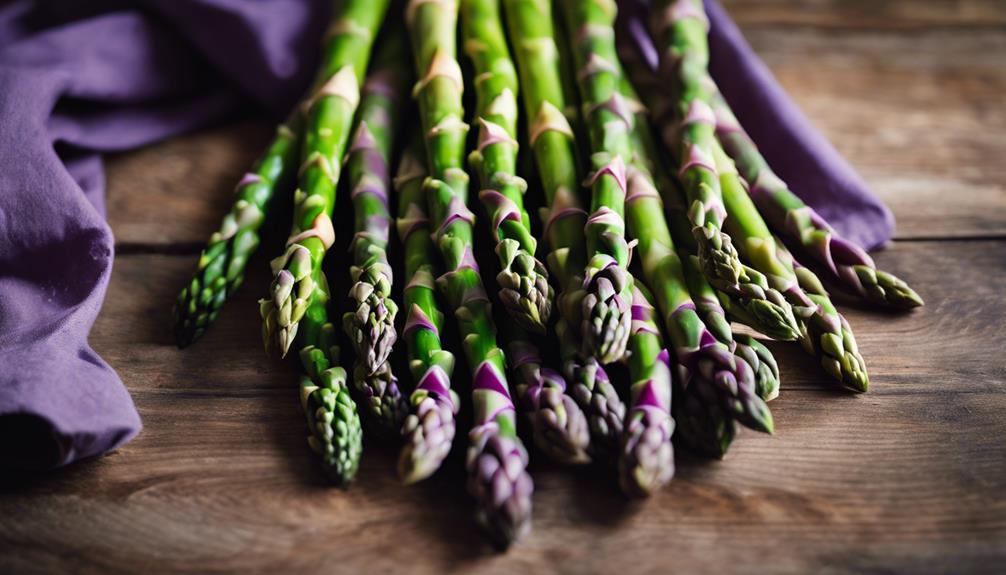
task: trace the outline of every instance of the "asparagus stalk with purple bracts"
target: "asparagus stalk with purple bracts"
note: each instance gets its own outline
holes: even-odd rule
[[[730,300],[717,292],[704,277],[695,250],[694,239],[691,234],[691,226],[680,204],[681,198],[671,184],[660,185],[661,196],[668,208],[666,214],[682,265],[687,285],[699,315],[716,338],[732,349],[733,353],[751,366],[755,373],[757,394],[766,402],[778,397],[780,385],[779,367],[771,351],[755,337],[745,334],[734,334],[730,324],[731,314],[722,306],[723,302],[731,306]]]
[[[681,263],[677,256],[663,212],[662,202],[643,161],[634,164],[630,169],[627,211],[630,236],[638,242],[638,251],[646,284],[652,289],[682,370],[683,385],[686,389],[691,386],[701,387],[703,400],[719,402],[728,416],[755,430],[772,433],[773,421],[768,407],[755,391],[755,375],[750,365],[736,357],[727,346],[716,339],[699,317],[688,290]],[[637,150],[637,155],[645,158],[645,150]]]
[[[426,174],[422,144],[417,138],[404,153],[394,182],[398,195],[398,209],[397,232],[404,248],[405,274],[408,280],[403,293],[407,319],[402,334],[407,343],[409,366],[415,387],[409,399],[410,412],[404,420],[402,431],[404,442],[398,461],[398,475],[407,484],[427,478],[435,472],[450,452],[455,433],[455,416],[459,407],[459,398],[451,388],[450,378],[454,368],[454,356],[441,346],[440,331],[443,325],[443,316],[436,303],[434,278],[439,272],[435,263],[438,258],[430,233],[431,227],[427,214],[423,184]]]
[[[538,350],[527,338],[512,338],[509,349],[509,359],[511,370],[514,375],[518,406],[531,423],[535,445],[550,458],[559,463],[570,464],[581,464],[591,461],[588,452],[590,437],[587,418],[577,403],[566,393],[567,387],[566,380],[561,374],[544,366]]]
[[[537,242],[530,230],[530,219],[522,204],[527,182],[516,174],[517,150],[516,129],[518,112],[516,98],[518,87],[517,74],[510,56],[500,17],[499,0],[464,0],[461,4],[463,44],[475,73],[476,113],[479,128],[477,148],[470,156],[473,170],[477,173],[482,187],[479,197],[491,220],[495,249],[501,268],[496,280],[500,287],[499,298],[512,319],[523,328],[536,333],[544,333],[551,312],[553,293],[545,266],[535,256]]]
[[[274,278],[270,287],[270,297],[261,301],[264,340],[267,350],[275,345],[284,356],[293,342],[301,319],[306,311],[316,288],[315,275],[334,240],[332,213],[343,156],[360,96],[360,85],[368,64],[374,39],[387,11],[388,0],[349,0],[335,3],[333,20],[326,37],[320,85],[302,106],[305,122],[302,150],[303,162],[299,171],[299,186],[294,195],[293,225],[285,253],[271,262]]]
[[[260,242],[259,231],[265,220],[277,189],[292,178],[297,156],[300,119],[295,114],[288,124],[280,125],[273,140],[265,153],[238,183],[235,202],[230,211],[223,219],[219,230],[212,235],[200,255],[196,271],[189,283],[178,295],[173,312],[175,340],[179,347],[186,347],[200,337],[215,320],[222,306],[242,284],[248,260],[254,253]]]
[[[419,106],[421,122],[425,135],[429,176],[423,185],[436,239],[446,272],[437,280],[437,286],[454,312],[468,363],[472,371],[472,398],[474,409],[474,426],[470,433],[467,460],[469,475],[469,491],[476,499],[477,517],[497,545],[506,547],[530,528],[532,481],[526,470],[528,455],[516,432],[516,415],[507,385],[504,354],[498,346],[490,306],[472,250],[474,216],[466,206],[468,177],[463,168],[465,138],[468,128],[463,121],[462,97],[463,81],[455,47],[458,6],[451,0],[410,0],[406,14],[419,79],[414,90]]]
[[[828,272],[828,279],[853,294],[873,304],[900,309],[909,309],[923,305],[922,298],[903,281],[889,273],[877,269],[873,260],[862,248],[843,238],[816,212],[791,191],[786,184],[773,172],[755,144],[745,132],[721,95],[717,95],[712,101],[717,124],[717,135],[725,150],[734,160],[741,175],[750,185],[749,192],[759,211],[776,233]]]
[[[627,495],[648,497],[669,482],[674,474],[674,459],[671,439],[674,429],[674,422],[671,416],[672,377],[670,355],[664,347],[662,337],[655,321],[655,313],[650,294],[636,281],[632,312],[632,331],[628,346],[629,353],[628,360],[632,383],[631,392],[632,402],[626,419],[622,449],[619,460],[620,485]]]
[[[303,328],[300,332],[300,359],[307,375],[301,379],[300,395],[309,430],[308,444],[321,458],[322,466],[331,481],[340,485],[348,484],[355,478],[362,452],[362,428],[356,405],[350,395],[345,370],[337,366],[339,351],[335,344],[335,328],[328,320],[327,306],[329,299],[329,291],[324,272],[320,269],[315,272],[315,289],[303,319]]]
[[[620,87],[627,101],[632,102],[639,116],[630,138],[634,148],[630,167],[626,208],[630,235],[637,243],[644,277],[665,320],[666,329],[676,350],[686,389],[690,378],[697,378],[701,385],[709,386],[705,399],[720,402],[726,413],[748,427],[771,433],[773,426],[771,414],[763,399],[757,394],[754,368],[742,357],[734,355],[731,346],[719,340],[702,320],[691,297],[681,261],[678,257],[665,214],[662,200],[649,167],[656,166],[656,151],[645,122],[645,109],[638,101],[630,83],[622,82]],[[714,324],[725,340],[729,325]]]
[[[591,214],[584,229],[587,242],[587,265],[584,272],[584,297],[581,304],[583,356],[596,358],[599,363],[617,362],[624,354],[630,327],[633,278],[627,270],[631,249],[625,238],[624,207],[626,188],[625,168],[629,153],[629,138],[633,117],[619,91],[621,76],[617,61],[613,29],[617,8],[614,0],[559,0],[566,21],[583,109],[591,146],[591,174],[588,179],[592,189]]]
[[[810,352],[820,356],[822,365],[831,376],[850,389],[861,392],[868,390],[868,377],[865,363],[857,348],[851,329],[830,303],[828,296],[809,297],[801,288],[791,263],[779,258],[775,240],[747,192],[745,183],[740,179],[733,162],[721,148],[715,148],[714,161],[719,172],[724,200],[730,217],[727,226],[743,257],[766,276],[771,286],[783,294],[799,314],[801,326],[801,345]],[[822,298],[827,301],[829,310],[821,302]]]
[[[391,219],[388,203],[390,187],[390,159],[395,147],[397,124],[410,77],[403,29],[390,28],[377,52],[374,65],[364,86],[358,113],[358,123],[346,159],[346,169],[354,210],[356,232],[351,247],[354,265],[350,268],[354,282],[349,293],[355,309],[343,315],[343,326],[356,351],[356,363],[353,374],[354,384],[366,415],[385,433],[397,436],[409,407],[400,390],[388,359],[397,337],[394,321],[399,309],[391,297],[393,277],[387,254]]]
[[[720,300],[720,296],[704,277],[696,253],[696,242],[691,233],[691,226],[685,214],[679,186],[659,164],[652,162],[660,155],[646,121],[647,115],[644,105],[636,104],[639,109],[637,123],[638,128],[633,130],[633,145],[642,152],[635,155],[635,161],[643,162],[655,181],[666,210],[667,222],[682,266],[687,287],[701,319],[713,335],[722,343],[728,346],[737,357],[752,367],[756,378],[756,391],[763,400],[768,401],[777,397],[779,389],[779,368],[770,350],[755,338],[744,334],[735,335]],[[642,62],[635,50],[623,50],[622,61],[635,78],[654,90],[655,77],[642,68]],[[635,100],[636,94],[632,84],[625,80],[622,91],[631,100]]]
[[[561,290],[556,300],[559,313],[556,329],[562,352],[563,372],[569,383],[567,393],[576,400],[587,417],[593,449],[613,454],[618,445],[625,408],[597,359],[581,357],[582,300],[584,296],[583,275],[587,260],[583,238],[587,217],[580,191],[581,183],[577,148],[572,127],[564,114],[570,95],[565,87],[563,70],[555,37],[556,32],[549,0],[504,0],[503,4],[522,89],[521,93],[528,122],[530,143],[548,207],[542,210],[545,238],[549,244],[548,265]]]
[[[710,105],[712,81],[708,74],[708,44],[706,36],[708,24],[701,0],[658,0],[654,5],[657,44],[663,77],[673,79],[677,89],[673,105],[666,108],[676,117],[660,119],[676,129],[661,131],[668,146],[676,154],[680,167],[679,175],[689,202],[687,213],[692,225],[704,274],[715,287],[731,296],[745,311],[754,328],[776,339],[793,340],[799,338],[799,327],[789,304],[777,291],[768,286],[763,276],[751,268],[742,264],[731,239],[721,228],[727,217],[713,156],[718,145],[715,135],[715,121]]]

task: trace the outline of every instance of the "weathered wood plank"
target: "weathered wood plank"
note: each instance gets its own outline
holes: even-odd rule
[[[631,567],[635,572],[726,570],[736,572],[994,572],[1006,565],[1006,441],[1006,361],[1001,353],[1006,241],[985,242],[911,242],[879,255],[880,263],[919,286],[929,306],[909,315],[878,315],[848,310],[873,374],[873,391],[859,397],[830,390],[812,362],[790,345],[774,345],[785,376],[783,395],[772,404],[779,430],[775,438],[746,433],[723,462],[705,463],[683,457],[676,481],[647,503],[625,503],[607,472],[596,468],[570,473],[535,459],[536,505],[533,536],[503,557],[490,554],[472,524],[459,452],[430,483],[407,489],[393,480],[394,450],[369,444],[358,484],[347,492],[325,487],[306,447],[291,367],[260,352],[254,300],[265,278],[263,261],[258,261],[246,287],[206,338],[184,352],[173,349],[167,324],[175,288],[190,270],[187,256],[119,256],[106,304],[93,333],[93,345],[125,379],[147,424],[143,435],[113,455],[43,477],[6,478],[0,487],[0,571],[165,572],[241,570],[251,572],[400,572],[406,564],[411,572],[610,572]]]
[[[135,151],[110,156],[106,161],[108,218],[118,244],[134,244],[158,246],[185,244],[201,245],[219,225],[219,221],[229,208],[236,183],[267,144],[272,131],[266,122],[259,121],[238,123],[185,135]]]
[[[1001,104],[1006,82],[1006,31],[936,31],[897,35],[865,32],[840,33],[772,28],[751,30],[748,37],[791,95],[898,216],[898,239],[1001,235],[1006,233],[1006,165],[997,159],[1006,155],[1006,108]]]
[[[723,4],[739,24],[748,28],[763,25],[811,26],[826,28],[863,28],[893,30],[907,30],[937,27],[956,27],[985,28],[1002,27],[1006,22],[1006,5],[997,0],[928,0],[924,2],[912,0],[761,0],[754,2],[748,0],[721,0]]]

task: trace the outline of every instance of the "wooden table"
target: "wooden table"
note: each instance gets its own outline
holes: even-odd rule
[[[394,450],[368,447],[357,485],[347,492],[326,487],[305,444],[292,367],[261,354],[255,301],[267,282],[264,256],[255,261],[247,284],[209,335],[187,352],[174,349],[168,327],[173,296],[192,270],[194,255],[227,206],[233,184],[271,132],[263,123],[245,123],[202,132],[108,160],[108,214],[118,239],[118,254],[105,306],[91,336],[95,349],[119,371],[145,422],[145,432],[118,452],[47,475],[7,478],[0,485],[0,572],[462,572],[476,569],[488,573],[694,572],[789,573],[850,572],[961,573],[1006,571],[1006,311],[1006,6],[999,0],[766,0],[728,6],[782,82],[899,217],[898,241],[877,256],[878,263],[917,286],[928,305],[915,313],[893,316],[846,309],[872,373],[872,389],[863,396],[833,391],[813,362],[792,345],[773,345],[785,377],[782,396],[771,404],[779,428],[774,438],[745,432],[723,462],[681,461],[674,484],[646,502],[625,502],[608,475],[592,469],[571,472],[534,459],[535,515],[533,534],[506,555],[492,554],[474,527],[459,456],[429,482],[406,489],[394,480]]]

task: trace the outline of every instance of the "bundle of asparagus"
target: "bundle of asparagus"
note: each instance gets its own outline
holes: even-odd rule
[[[310,444],[334,484],[353,481],[363,450],[362,412],[369,434],[402,441],[397,473],[408,484],[433,475],[451,452],[459,410],[472,415],[466,461],[477,517],[497,547],[507,547],[529,529],[533,487],[516,414],[519,408],[539,451],[560,463],[615,462],[620,486],[628,496],[650,496],[674,477],[674,446],[716,458],[726,455],[739,425],[770,434],[777,428],[767,403],[780,393],[780,365],[759,337],[734,331],[734,321],[779,341],[798,340],[832,378],[854,391],[866,391],[869,377],[848,321],[838,312],[826,284],[871,304],[906,310],[923,302],[905,282],[878,269],[864,250],[842,238],[777,176],[737,120],[708,72],[707,20],[701,0],[653,0],[651,39],[638,13],[629,15],[632,34],[616,37],[614,0],[481,0],[410,0],[385,21],[389,0],[335,1],[317,83],[239,186],[235,203],[199,258],[197,272],[177,297],[174,330],[180,347],[202,335],[237,288],[285,182],[297,181],[291,234],[274,268],[269,297],[260,304],[266,348],[298,349],[303,369],[300,390]],[[332,224],[343,165],[354,226],[350,263],[326,255],[336,238]],[[445,317],[451,315],[472,383],[467,403],[454,389],[455,361]],[[479,235],[467,200],[470,181],[478,182],[488,233]],[[342,315],[346,344],[355,357],[351,383],[344,368],[332,315]],[[334,273],[352,283],[348,299],[331,297],[328,278]],[[474,88],[474,132],[469,139],[461,95]],[[392,367],[399,334],[410,378],[396,376]],[[535,170],[524,175],[518,156],[520,142],[527,145]],[[405,263],[401,300],[393,296],[395,262]],[[659,53],[658,68],[637,57],[641,48]],[[395,221],[402,253],[389,249],[391,222]],[[479,262],[474,242],[484,242],[494,256]],[[500,336],[494,322],[492,298],[506,321]],[[459,40],[471,72],[466,76],[457,57]],[[490,298],[482,272],[499,288]],[[527,134],[517,131],[522,107]]]

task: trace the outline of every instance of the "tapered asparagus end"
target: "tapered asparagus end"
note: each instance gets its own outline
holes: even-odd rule
[[[582,311],[583,356],[596,358],[601,364],[611,363],[619,360],[624,356],[631,328],[632,276],[612,258],[604,254],[597,254],[587,266],[587,276],[584,283],[586,292],[581,303]]]
[[[263,321],[263,336],[266,349],[277,347],[285,357],[296,336],[300,320],[304,315],[317,286],[312,276],[312,266],[310,252],[304,247],[294,244],[284,254],[272,262],[273,268],[276,272],[270,287],[270,298],[260,300],[260,311]]]
[[[710,396],[717,396],[724,410],[728,415],[747,427],[759,432],[774,433],[774,423],[771,413],[766,403],[757,395],[754,370],[747,362],[735,355],[724,345],[716,341],[709,334],[704,345],[697,351],[692,353],[689,362],[695,368],[686,377],[686,381],[695,378],[688,384],[702,388]]]
[[[323,469],[331,481],[338,485],[347,485],[355,478],[362,453],[362,429],[356,407],[350,395],[346,382],[346,374],[342,368],[334,367],[320,373],[314,378],[305,376],[301,382],[301,402],[306,415],[309,430],[308,443],[312,450],[320,456]]]
[[[725,456],[737,432],[736,423],[722,408],[716,400],[711,401],[691,389],[679,394],[674,412],[676,427],[674,438],[684,448],[698,454],[719,459]]]
[[[204,334],[206,329],[216,318],[219,310],[226,298],[226,283],[223,278],[219,278],[210,285],[203,285],[199,277],[194,277],[188,286],[182,289],[179,294],[173,309],[174,333],[176,344],[179,348],[184,348],[190,345]]]
[[[850,266],[861,286],[868,301],[874,304],[899,309],[911,309],[924,305],[922,298],[904,281],[891,274],[863,265]]]
[[[674,423],[669,413],[658,409],[634,409],[626,426],[623,449],[619,462],[619,478],[621,487],[628,496],[646,497],[657,491],[668,483],[674,475],[674,458],[671,438],[674,428]]]
[[[449,389],[449,377],[441,368],[434,366],[423,377],[410,397],[411,413],[405,417],[401,431],[405,443],[400,453],[398,463],[398,474],[403,483],[410,484],[423,480],[435,472],[450,452],[455,434],[455,414],[457,410],[458,402],[456,395]]]
[[[468,452],[469,491],[476,500],[477,518],[486,530],[494,544],[501,549],[506,549],[529,530],[531,521],[533,482],[526,470],[529,459],[527,453],[517,436],[503,435],[497,422],[491,421],[473,429],[470,434],[470,444]]]
[[[869,380],[865,361],[860,353],[851,327],[846,319],[837,310],[827,296],[809,293],[806,296],[818,306],[816,313],[805,321],[806,335],[802,343],[819,356],[824,370],[836,380],[853,391],[864,392],[868,390]]]
[[[553,289],[548,281],[548,274],[545,266],[530,253],[521,247],[517,241],[510,239],[504,239],[497,245],[496,252],[500,259],[502,270],[496,277],[501,289],[500,298],[510,317],[526,330],[538,333],[545,333],[548,320],[550,316],[554,294]]]
[[[409,406],[405,397],[401,394],[397,379],[393,374],[388,363],[383,363],[375,372],[367,373],[366,368],[358,364],[354,370],[354,384],[366,419],[378,434],[387,437],[395,437],[400,433],[403,421],[409,412]]]
[[[591,448],[596,456],[606,459],[617,453],[620,444],[626,407],[617,394],[602,366],[594,358],[583,361],[573,359],[566,362],[565,368],[567,379],[571,383],[570,394],[585,414],[589,426]]]
[[[391,298],[391,282],[385,264],[369,266],[360,271],[358,280],[352,287],[349,294],[355,305],[355,312],[347,312],[343,318],[344,330],[353,344],[358,362],[366,373],[375,373],[385,365],[397,338],[394,322],[399,308]]]
[[[745,334],[741,334],[734,337],[736,345],[734,353],[738,358],[748,363],[754,371],[755,377],[755,391],[760,398],[767,402],[778,397],[780,387],[779,370],[778,365],[770,350],[755,338]]]
[[[698,246],[698,254],[703,272],[711,283],[719,289],[725,289],[738,283],[741,275],[741,264],[737,250],[733,245],[730,236],[722,231],[717,227],[707,223],[703,226],[695,226],[692,231]]]
[[[749,284],[743,291],[751,297],[740,297],[740,303],[751,319],[751,327],[768,336],[780,341],[793,341],[799,339],[802,331],[790,305],[778,291],[770,288],[762,289]]]
[[[517,364],[521,380],[517,392],[522,411],[527,414],[532,426],[535,445],[551,459],[562,464],[583,464],[591,461],[587,451],[590,440],[589,428],[586,416],[574,400],[565,393],[566,383],[563,377],[553,370],[542,368],[535,363]],[[521,357],[515,353],[510,357]]]

